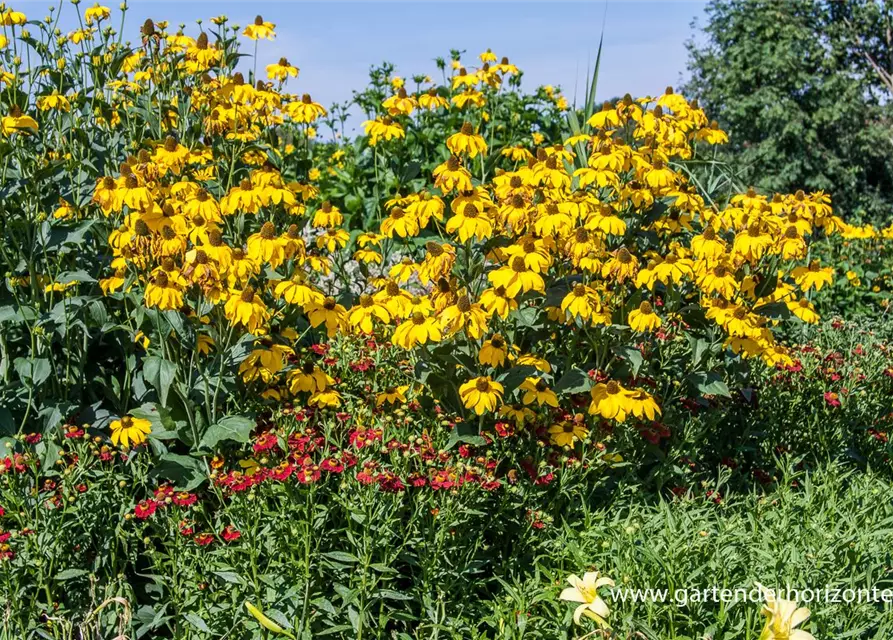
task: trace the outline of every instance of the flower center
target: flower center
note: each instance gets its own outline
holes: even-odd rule
[[[617,255],[617,259],[621,264],[626,265],[632,263],[632,256],[626,248],[619,248]]]
[[[267,240],[272,240],[275,236],[275,228],[272,222],[265,222],[262,226],[260,233],[261,237]]]

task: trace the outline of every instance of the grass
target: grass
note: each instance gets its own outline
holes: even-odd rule
[[[493,596],[491,616],[485,616],[494,632],[477,635],[464,631],[452,637],[511,638],[572,638],[577,630],[569,628],[572,605],[553,601],[566,574],[596,569],[615,579],[618,587],[664,589],[752,588],[756,581],[772,587],[859,589],[893,589],[893,486],[888,478],[833,462],[810,472],[796,471],[792,460],[778,461],[781,480],[774,489],[764,492],[760,487],[722,500],[719,504],[703,497],[685,497],[668,502],[640,492],[633,486],[622,487],[607,503],[592,507],[583,502],[552,527],[541,530],[538,553],[529,566],[517,565],[504,577],[504,592]],[[623,602],[608,598],[613,624],[620,637],[634,636],[665,640],[702,638],[747,640],[759,638],[759,605],[754,603],[697,603]],[[816,638],[889,638],[893,632],[893,611],[890,604],[847,603],[812,603],[811,631]],[[512,626],[510,607],[501,604],[504,597],[521,612]]]

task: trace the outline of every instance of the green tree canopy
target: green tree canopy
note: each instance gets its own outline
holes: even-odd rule
[[[890,102],[893,76],[893,2],[866,0],[711,0],[706,10],[705,38],[694,37],[688,44],[690,78],[685,91],[700,102],[730,133],[732,143],[721,154],[731,161],[742,182],[770,192],[805,188],[830,192],[835,209],[847,219],[888,220],[893,216],[893,127]]]

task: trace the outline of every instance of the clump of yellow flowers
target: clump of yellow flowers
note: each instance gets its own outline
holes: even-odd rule
[[[243,29],[216,17],[214,30],[188,35],[147,19],[137,47],[118,42],[112,29],[98,30],[112,12],[99,4],[87,10],[85,33],[55,39],[53,57],[74,59],[70,45],[101,39],[89,70],[99,94],[56,86],[35,89],[31,104],[10,105],[0,121],[4,143],[16,154],[40,144],[47,146],[45,163],[64,156],[47,145],[66,138],[54,132],[62,120],[127,142],[108,153],[86,199],[67,192],[55,205],[55,224],[91,219],[104,233],[108,257],[96,287],[133,318],[153,311],[154,330],[133,326],[134,339],[174,374],[149,376],[165,388],[200,371],[202,385],[188,384],[183,399],[199,387],[216,414],[222,378],[237,375],[248,395],[263,402],[295,401],[319,407],[339,407],[343,390],[301,346],[358,335],[394,344],[418,367],[410,398],[427,394],[476,416],[523,421],[532,411],[550,415],[552,442],[569,447],[589,432],[582,406],[594,422],[656,421],[689,372],[705,393],[722,393],[722,369],[660,370],[643,359],[680,335],[709,342],[715,361],[760,360],[772,366],[792,361],[772,330],[790,317],[809,324],[819,321],[810,296],[832,281],[832,269],[809,258],[810,242],[829,235],[863,236],[875,230],[850,226],[834,213],[826,193],[760,194],[751,189],[728,197],[704,191],[693,163],[702,151],[729,138],[699,107],[668,87],[661,95],[622,99],[594,108],[561,140],[532,123],[515,131],[516,115],[499,115],[499,98],[517,84],[518,68],[487,50],[475,67],[455,59],[441,86],[420,77],[413,92],[401,78],[388,78],[388,93],[364,126],[374,162],[370,223],[359,229],[337,177],[344,167],[358,162],[355,148],[314,143],[315,126],[332,116],[307,93],[289,94],[284,87],[300,73],[285,57],[265,68],[267,81],[237,68],[239,36],[257,42],[275,38],[275,25],[259,16]],[[68,295],[84,283],[72,277],[56,283],[47,271],[17,275],[41,283],[48,295]],[[395,179],[387,164],[409,155],[428,158],[421,178]],[[413,145],[432,118],[451,123],[449,133],[429,149]],[[579,114],[555,88],[540,91],[554,112]],[[0,82],[13,85],[22,60],[5,57]],[[0,17],[13,36],[25,17],[7,8]]]

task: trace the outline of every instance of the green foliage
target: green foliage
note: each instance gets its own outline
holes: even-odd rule
[[[890,39],[893,2],[785,0],[714,0],[707,6],[706,41],[698,34],[688,43],[691,78],[684,89],[729,131],[731,144],[718,155],[734,165],[742,183],[770,192],[803,189],[830,192],[836,210],[846,219],[889,220],[893,197],[893,133],[890,124],[890,85],[884,81],[883,71],[890,69],[893,44]]]

